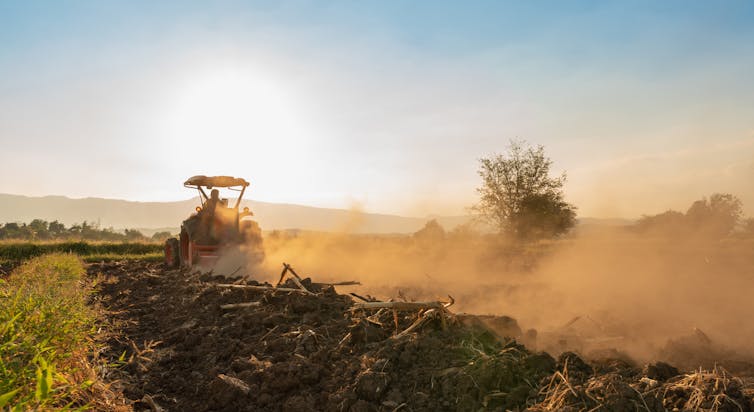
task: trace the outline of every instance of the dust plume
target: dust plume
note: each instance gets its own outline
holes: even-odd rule
[[[282,261],[292,264],[299,274],[321,281],[359,280],[363,286],[338,288],[341,293],[355,292],[385,299],[401,295],[411,299],[445,299],[450,294],[456,299],[454,311],[481,314],[507,315],[517,318],[522,328],[536,328],[539,332],[541,349],[557,351],[563,335],[578,335],[578,339],[605,342],[603,346],[623,351],[638,359],[653,359],[659,356],[668,340],[692,333],[695,329],[715,342],[753,356],[754,326],[742,320],[754,307],[754,303],[748,297],[754,284],[754,239],[732,238],[717,241],[696,237],[676,237],[641,235],[620,226],[583,232],[566,239],[525,245],[462,229],[447,233],[442,230],[411,235],[366,235],[346,233],[270,232],[264,239],[266,259],[260,274],[261,280],[272,280],[280,272]],[[564,346],[560,349],[589,349],[582,346]]]

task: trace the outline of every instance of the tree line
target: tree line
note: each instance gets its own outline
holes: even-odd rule
[[[743,215],[743,209],[741,200],[732,194],[722,193],[715,193],[708,197],[703,198],[692,203],[685,213],[673,209],[659,214],[642,216],[632,228],[637,232],[645,234],[679,236],[694,236],[717,239],[736,234],[747,235],[754,235],[754,218],[745,219]]]
[[[103,241],[162,241],[170,236],[170,232],[158,232],[149,237],[135,229],[126,229],[122,231],[117,231],[111,227],[107,228],[101,228],[96,224],[85,221],[79,224],[74,224],[69,227],[56,220],[49,222],[42,219],[35,219],[28,223],[9,222],[0,226],[0,240],[52,241],[57,240],[80,240]]]
[[[477,189],[480,201],[471,208],[477,218],[500,235],[525,241],[559,237],[569,232],[576,225],[576,207],[564,200],[563,186],[566,181],[566,174],[551,176],[550,169],[553,163],[545,154],[543,145],[533,147],[521,141],[512,141],[504,154],[498,154],[480,159],[478,173],[483,182]],[[645,215],[628,229],[644,234],[701,236],[711,239],[719,239],[732,235],[754,236],[754,218],[744,219],[742,203],[736,196],[725,193],[717,193],[694,202],[685,213],[672,210],[656,215]],[[438,232],[437,221],[417,233],[425,235]]]

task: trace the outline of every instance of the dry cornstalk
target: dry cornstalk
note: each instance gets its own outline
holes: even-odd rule
[[[226,310],[241,308],[253,307],[260,306],[262,302],[258,302],[257,301],[253,302],[248,302],[232,304],[225,304],[220,306],[221,309]]]
[[[372,302],[376,301],[374,299],[370,299],[366,297],[364,297],[355,293],[351,292],[350,295],[359,299],[365,302]]]
[[[423,324],[429,319],[434,317],[438,315],[443,316],[437,309],[430,309],[425,312],[415,321],[407,328],[399,334],[392,336],[393,339],[398,339],[412,332],[418,328]],[[406,303],[405,301],[400,303]]]
[[[287,273],[291,273],[294,277],[291,278],[294,283],[303,291],[307,294],[313,294],[301,283],[302,279],[294,270],[290,265],[284,262],[283,265],[284,267],[279,280],[276,287],[280,285],[284,279]]]
[[[276,285],[276,287],[281,285],[288,270],[289,269],[287,264],[284,263],[284,267],[281,273],[280,278]]]
[[[260,338],[258,342],[262,342],[269,336],[280,328],[280,325],[276,325],[271,329],[264,335]]]
[[[314,285],[323,286],[345,286],[360,285],[362,284],[358,281],[344,281],[340,282],[313,282]]]
[[[142,399],[142,401],[146,403],[150,408],[153,412],[163,412],[166,410],[165,409],[159,406],[153,399],[150,395],[144,395]]]
[[[242,269],[242,266],[239,266],[239,267],[229,274],[227,275],[224,276],[228,278],[229,278],[233,276],[235,274]]]
[[[290,279],[303,291],[307,294],[313,295],[314,293],[311,292],[307,289],[305,287],[298,278],[299,277],[295,277]]]
[[[252,290],[265,291],[270,291],[291,292],[298,293],[311,294],[311,292],[300,289],[288,288],[279,288],[268,286],[247,285],[225,284],[216,284],[213,286],[224,288],[232,288]]]
[[[689,374],[669,387],[664,391],[679,389],[691,394],[686,402],[683,406],[685,410],[700,410],[704,403],[711,401],[712,405],[710,411],[716,412],[727,403],[731,404],[741,411],[745,410],[740,404],[726,394],[728,387],[732,382],[736,382],[737,386],[743,386],[743,382],[738,378],[733,377],[723,368],[716,366],[710,371],[705,371],[700,368],[693,373]]]
[[[339,342],[337,346],[339,348],[349,339],[350,339],[352,335],[351,332],[348,332]]]
[[[286,274],[289,272],[295,276],[298,280],[302,280],[301,279],[298,275],[293,269],[290,265],[284,262],[283,265],[283,270],[281,273],[279,281],[278,281],[277,285],[278,287],[282,283],[284,279]]]
[[[441,310],[445,308],[444,302],[435,301],[433,302],[358,302],[353,304],[352,309],[382,309],[382,308],[400,311],[411,311],[427,309],[436,309]]]
[[[300,280],[302,280],[302,279],[295,271],[291,266],[290,264],[284,263],[283,262],[284,267],[292,274],[294,275],[294,277]]]

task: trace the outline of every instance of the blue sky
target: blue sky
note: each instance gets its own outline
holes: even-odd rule
[[[235,174],[251,179],[256,199],[414,215],[462,213],[475,199],[477,158],[504,150],[510,138],[544,145],[558,169],[569,173],[568,196],[584,216],[634,217],[671,208],[684,209],[694,200],[719,190],[737,194],[754,214],[754,36],[754,2],[637,1],[629,2],[137,2],[5,2],[0,4],[0,175],[24,175],[24,179],[0,179],[0,192],[36,195],[61,194],[169,201],[189,196],[179,183],[192,174]]]

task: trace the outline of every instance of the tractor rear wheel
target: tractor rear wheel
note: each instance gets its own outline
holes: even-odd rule
[[[164,249],[165,255],[165,264],[167,268],[175,269],[179,267],[180,260],[179,243],[178,239],[174,238],[170,238],[166,240]]]

